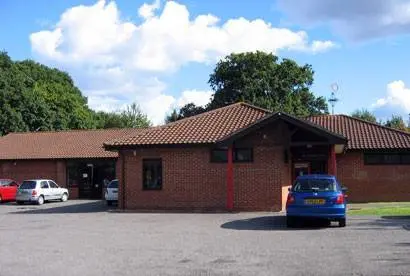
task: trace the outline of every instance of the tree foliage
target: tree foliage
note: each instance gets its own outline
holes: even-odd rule
[[[357,110],[352,113],[351,116],[355,118],[361,119],[369,122],[376,123],[377,123],[377,119],[375,115],[369,111],[365,109],[360,109],[362,110]]]
[[[310,90],[313,83],[313,78],[314,72],[311,66],[307,64],[300,66],[295,61],[288,59],[279,60],[275,55],[258,51],[238,54],[231,54],[217,64],[213,72],[210,76],[209,83],[215,92],[207,109],[212,109],[231,104],[236,102],[243,101],[275,111],[283,111],[294,115],[301,116],[321,114],[328,113],[328,107],[325,98],[321,97],[316,97]]]
[[[390,119],[386,121],[385,126],[393,128],[404,131],[406,131],[408,130],[404,121],[402,117],[397,115],[392,115],[391,119]]]
[[[129,105],[122,113],[113,113],[95,112],[88,107],[87,99],[75,85],[71,77],[65,72],[45,66],[30,60],[20,61],[12,61],[6,52],[0,52],[0,135],[18,131],[58,130],[118,127],[140,127],[149,125],[149,121],[136,104]]]
[[[0,56],[0,133],[3,134],[13,131],[56,130],[63,129],[80,129],[93,128],[95,125],[93,119],[93,112],[87,107],[87,99],[83,97],[80,91],[74,84],[70,76],[66,73],[55,69],[51,69],[45,66],[29,60],[18,62],[13,62],[6,53],[2,52]]]
[[[197,106],[193,103],[188,103],[182,107],[178,110],[174,109],[171,114],[167,116],[165,120],[166,122],[167,123],[176,121],[184,118],[189,117],[200,114],[206,111],[207,111],[207,109],[201,106]]]
[[[232,54],[219,61],[209,79],[209,83],[214,92],[210,102],[205,108],[195,106],[193,103],[188,104],[179,110],[174,110],[166,119],[167,122],[178,120],[187,117],[199,114],[203,112],[221,107],[241,101],[246,102],[274,111],[283,111],[294,115],[301,116],[324,114],[328,114],[328,106],[324,97],[316,97],[310,90],[313,83],[313,78],[314,72],[311,66],[306,64],[302,66],[298,65],[295,61],[288,59],[279,60],[275,55],[258,51],[259,52],[252,52]]]

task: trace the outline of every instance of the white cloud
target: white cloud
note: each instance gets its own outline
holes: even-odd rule
[[[327,25],[340,34],[350,39],[358,41],[401,34],[405,34],[410,32],[410,0],[346,0],[340,1],[318,0],[278,0],[278,6],[280,10],[284,12],[295,22],[307,25]]]
[[[372,105],[372,108],[374,108],[376,113],[382,117],[389,117],[393,114],[402,115],[408,116],[406,115],[410,113],[410,88],[406,86],[404,82],[400,80],[391,82],[387,86],[387,95],[384,97],[377,100],[375,104]]]
[[[193,103],[198,106],[204,106],[210,102],[210,99],[213,93],[214,92],[210,90],[208,91],[201,91],[197,90],[193,89],[195,90],[187,90],[183,91],[181,96],[177,101],[177,107],[181,107],[189,103]]]
[[[324,51],[334,47],[334,43],[330,41],[316,41],[309,43],[307,32],[274,27],[269,23],[259,19],[249,20],[242,17],[229,20],[222,24],[218,24],[220,20],[215,16],[210,14],[197,16],[191,20],[189,12],[186,6],[173,1],[166,2],[161,14],[156,15],[155,11],[160,8],[160,2],[156,0],[153,4],[145,4],[140,7],[139,14],[143,21],[140,25],[121,19],[119,11],[114,1],[107,3],[102,0],[91,6],[79,6],[68,9],[63,14],[53,30],[45,30],[31,34],[30,38],[33,51],[43,57],[67,63],[82,63],[104,65],[120,64],[128,68],[142,70],[165,71],[175,69],[188,62],[207,62],[214,61],[219,57],[234,52],[261,50],[275,52],[281,49],[312,52]]]
[[[160,8],[160,0],[155,0],[155,2],[151,4],[144,3],[140,8],[139,7],[138,13],[142,18],[147,19],[153,17],[156,10]]]
[[[59,21],[51,28],[32,33],[30,39],[33,53],[41,61],[63,69],[69,72],[89,99],[90,107],[98,109],[111,110],[137,100],[151,119],[157,123],[163,119],[169,108],[191,101],[203,106],[209,99],[210,91],[187,90],[176,96],[168,95],[165,84],[160,79],[162,74],[174,73],[182,66],[193,62],[207,64],[214,63],[220,58],[232,52],[261,50],[276,53],[283,50],[311,53],[323,52],[337,46],[333,41],[310,41],[306,32],[302,30],[296,31],[284,28],[278,28],[261,19],[249,20],[242,17],[230,19],[224,22],[213,14],[202,14],[195,17],[191,16],[186,6],[173,1],[166,1],[162,8],[159,0],[143,4],[138,10],[138,15],[141,20],[138,24],[133,21],[123,19],[115,2],[100,0],[93,5],[80,5],[67,9],[60,17]]]

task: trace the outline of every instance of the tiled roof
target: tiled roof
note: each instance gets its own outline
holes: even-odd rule
[[[405,132],[382,126],[378,124],[372,123],[345,115],[321,115],[319,116],[314,116],[306,118],[306,119],[331,131],[342,135],[348,138],[348,145],[347,149],[352,149],[356,150],[365,149],[410,149],[410,133]]]
[[[106,149],[114,149],[118,147],[133,145],[150,146],[181,144],[208,144],[218,142],[243,129],[264,121],[271,112],[245,103],[238,103],[162,126],[143,129],[79,130],[50,132],[12,133],[0,138],[0,160],[28,159],[103,158],[110,158],[117,157],[117,153],[104,150],[103,145],[105,141]],[[324,115],[304,118],[309,122],[348,139],[348,149],[410,149],[410,133],[400,131],[343,115]]]
[[[138,134],[110,141],[105,144],[107,149],[111,149],[119,147],[137,145],[141,146],[156,145],[189,144],[214,143],[222,140],[246,128],[264,121],[268,115],[272,116],[272,112],[244,103],[238,103],[162,126],[149,129]],[[410,149],[410,133],[400,131],[358,119],[345,115],[322,115],[303,118],[309,123],[317,126],[337,135],[348,138],[347,149]]]
[[[195,116],[161,126],[152,128],[137,135],[127,137],[123,139],[119,139],[106,143],[107,148],[132,145],[158,145],[165,144],[169,145],[176,144],[200,144],[213,143],[233,132],[237,130],[245,127],[269,114],[269,111],[244,103],[238,103],[217,109]]]
[[[65,131],[43,132],[11,133],[0,138],[0,160],[35,159],[49,159],[80,158],[110,158],[119,156],[116,152],[105,151],[103,147],[103,142],[129,135],[135,134],[145,130],[139,129],[108,129],[106,130],[77,130]]]

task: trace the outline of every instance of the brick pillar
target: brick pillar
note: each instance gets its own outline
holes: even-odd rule
[[[68,187],[67,178],[67,174],[66,161],[64,160],[60,160],[56,161],[56,180],[55,178],[56,183],[61,186],[66,188]]]
[[[335,145],[330,145],[329,153],[328,158],[328,174],[331,175],[335,175],[336,177],[337,171],[336,160]]]
[[[227,172],[227,200],[226,202],[227,206],[227,210],[233,210],[234,204],[234,192],[233,173],[233,154],[232,145],[230,145],[228,149],[228,153]]]
[[[117,178],[119,182],[118,189],[118,207],[122,209],[126,208],[125,207],[124,200],[124,185],[123,172],[124,156],[120,150],[119,154],[119,158],[116,161],[116,178]]]

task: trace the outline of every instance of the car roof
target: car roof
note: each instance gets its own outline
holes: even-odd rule
[[[298,176],[297,179],[335,179],[337,178],[333,175],[321,174],[310,174],[306,175]]]
[[[27,179],[23,181],[37,181],[35,182],[42,181],[51,181],[55,182],[53,180],[49,179]]]

